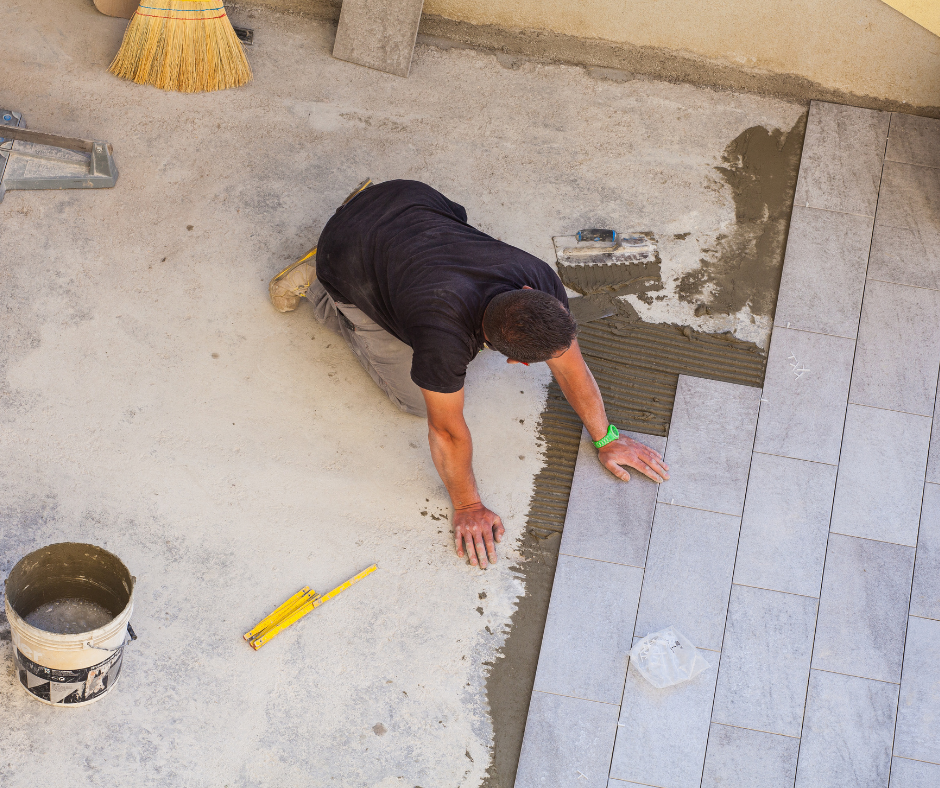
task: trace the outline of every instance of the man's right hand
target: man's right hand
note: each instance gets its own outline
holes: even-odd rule
[[[457,554],[463,559],[465,546],[471,564],[486,570],[488,563],[496,564],[497,560],[495,543],[500,542],[505,530],[499,516],[484,506],[481,502],[454,510],[454,532]]]

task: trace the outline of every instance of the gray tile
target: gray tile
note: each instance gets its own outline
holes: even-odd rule
[[[890,788],[937,788],[940,784],[940,765],[924,762],[895,757],[892,761]]]
[[[763,452],[836,465],[839,461],[843,424],[852,372],[855,342],[850,339],[787,329],[777,326],[773,330],[754,449]]]
[[[721,647],[739,529],[739,518],[721,514],[659,503],[657,507],[636,626],[636,635],[642,637],[673,625],[699,648],[720,651]]]
[[[885,163],[875,222],[875,226],[886,226],[912,229],[933,234],[940,233],[940,169],[921,167],[889,161]]]
[[[940,363],[940,292],[871,280],[867,284],[863,306],[849,402],[930,416],[934,407]]]
[[[614,476],[597,460],[597,453],[586,431],[583,431],[569,499],[560,549],[561,553],[642,567],[645,563],[658,485],[640,473],[631,471],[631,480],[625,484]],[[639,441],[663,453],[666,443],[666,438],[623,431],[621,434]]]
[[[536,691],[532,695],[514,788],[606,788],[611,754],[617,729],[618,706],[547,694]]]
[[[702,788],[793,788],[799,748],[799,739],[717,724],[711,724],[702,783]]]
[[[659,486],[659,500],[727,514],[740,515],[742,511],[761,390],[744,386],[680,375],[673,411],[665,460],[670,468],[670,479]]]
[[[664,788],[699,788],[709,729],[709,720],[715,684],[717,655],[705,652],[704,656],[711,666],[689,682],[663,689],[655,689],[632,665],[628,673],[610,774],[611,778]]]
[[[333,57],[407,78],[409,73],[424,0],[343,0],[333,51]]]
[[[909,621],[897,725],[894,748],[895,755],[940,764],[940,678],[938,674],[938,655],[940,651],[940,621],[911,616]]]
[[[795,199],[797,205],[871,216],[875,213],[889,120],[889,113],[814,101],[811,105],[804,142]]]
[[[556,568],[549,610],[541,645],[535,683],[536,690],[614,704],[620,703],[644,571],[639,568],[568,556],[560,556]]]
[[[931,167],[940,167],[940,120],[893,112],[886,151],[886,160]]]
[[[926,480],[932,483],[940,483],[940,396],[937,396],[933,418],[933,425],[929,450]]]
[[[900,228],[881,225],[874,228],[868,271],[868,275],[873,279],[926,288],[940,289],[940,234],[906,228]]]
[[[929,418],[903,413],[852,405],[848,407],[830,531],[913,546],[916,542],[931,423]]]
[[[911,615],[921,616],[940,620],[940,485],[926,483],[924,493],[916,552],[910,611]]]
[[[775,325],[845,337],[854,339],[857,333],[873,226],[873,217],[837,213],[799,206],[795,206],[792,211],[783,269],[775,315]]]
[[[833,466],[756,453],[753,457],[734,573],[734,582],[790,593],[818,597],[821,583],[837,469]]]
[[[829,540],[812,663],[812,667],[886,682],[899,682],[908,614],[914,550],[904,546],[832,534]]]
[[[813,670],[811,674],[795,788],[887,788],[890,767],[892,739],[898,695],[898,685]]]
[[[712,718],[714,722],[796,737],[800,736],[816,619],[817,601],[812,598],[733,585]]]

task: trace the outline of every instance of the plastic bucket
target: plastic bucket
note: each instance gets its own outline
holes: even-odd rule
[[[116,555],[93,545],[76,543],[58,543],[32,552],[19,561],[6,579],[5,609],[10,624],[16,671],[20,683],[33,698],[54,706],[79,706],[98,700],[113,687],[120,673],[124,646],[131,639],[136,639],[129,623],[133,608],[133,594],[135,579]],[[31,625],[25,618],[43,606],[64,599],[84,600],[104,608],[113,618],[105,624],[89,631],[73,634],[57,634]]]

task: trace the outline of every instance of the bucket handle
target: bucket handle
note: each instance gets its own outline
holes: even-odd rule
[[[102,648],[102,647],[93,645],[91,640],[83,642],[82,647],[89,650],[96,650],[111,654],[121,649],[130,642],[137,640],[137,636],[129,622],[128,621],[126,637],[121,645],[113,649]]]

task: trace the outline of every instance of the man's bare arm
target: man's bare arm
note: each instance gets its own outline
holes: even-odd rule
[[[576,339],[565,353],[547,362],[567,399],[582,420],[593,441],[601,440],[606,435],[609,424],[601,394],[593,376],[583,359]],[[599,449],[599,459],[604,466],[620,479],[628,482],[630,475],[622,466],[631,466],[658,483],[669,478],[668,468],[657,451],[625,436]]]
[[[454,534],[458,557],[463,557],[465,546],[471,564],[484,568],[497,561],[495,543],[500,541],[504,531],[500,518],[482,504],[472,467],[472,437],[463,415],[464,399],[463,390],[450,394],[442,394],[422,389],[428,412],[429,442],[433,461],[449,493],[454,509]]]

